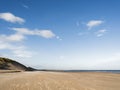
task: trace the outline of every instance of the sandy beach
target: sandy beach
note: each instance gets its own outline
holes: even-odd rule
[[[38,71],[36,72],[26,72],[4,73],[0,73],[0,90],[120,90],[120,74],[105,73],[95,72],[81,72],[77,73],[61,72],[48,72]]]

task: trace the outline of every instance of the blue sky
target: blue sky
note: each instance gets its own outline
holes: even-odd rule
[[[14,59],[26,65],[31,66],[38,68],[53,69],[120,69],[120,29],[120,17],[119,19],[120,13],[120,0],[113,1],[115,0],[10,0],[1,0],[0,5],[0,56],[2,56]]]

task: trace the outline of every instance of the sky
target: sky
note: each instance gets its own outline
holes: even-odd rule
[[[86,70],[93,69],[120,69],[120,12],[120,0],[0,0],[0,57],[7,57],[22,63],[29,66],[36,68],[45,69],[52,69],[74,70],[88,69]]]

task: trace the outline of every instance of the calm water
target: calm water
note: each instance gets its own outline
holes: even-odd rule
[[[103,72],[116,73],[120,73],[120,70],[39,70],[42,71],[48,71],[61,72]]]
[[[105,72],[116,73],[120,73],[120,70],[67,70],[64,72]]]

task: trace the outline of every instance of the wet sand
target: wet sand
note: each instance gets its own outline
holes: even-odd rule
[[[38,71],[36,72],[26,72],[8,73],[0,73],[0,90],[120,90],[120,74],[105,73],[95,72],[81,72],[77,73],[61,72],[48,72]]]

